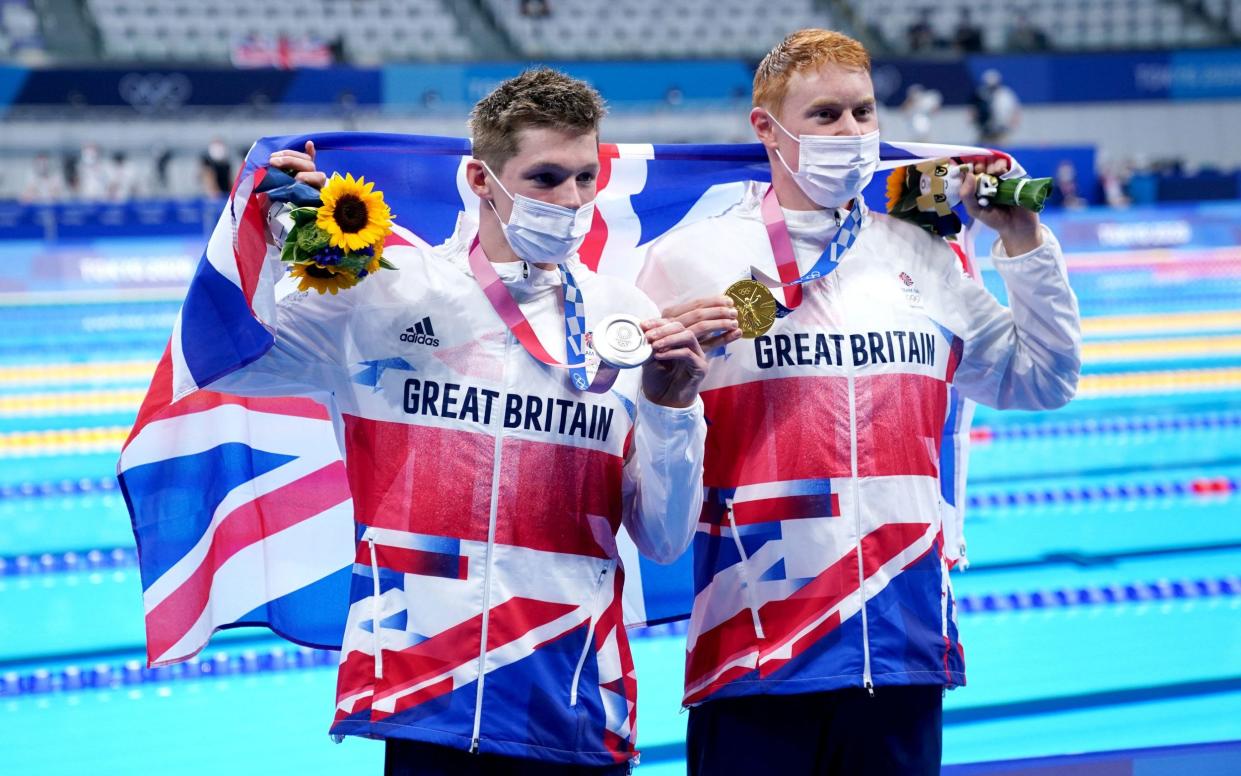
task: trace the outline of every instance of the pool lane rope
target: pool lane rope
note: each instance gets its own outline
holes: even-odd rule
[[[339,663],[339,652],[300,646],[275,646],[270,648],[215,652],[208,656],[197,656],[181,663],[152,668],[135,659],[120,664],[70,665],[54,668],[37,668],[24,672],[10,671],[0,674],[0,699],[95,690],[131,688],[147,685],[270,674],[334,666]],[[1241,576],[1215,579],[1147,582],[1029,592],[961,596],[956,601],[959,611],[965,614],[1043,610],[1105,604],[1164,602],[1220,597],[1241,596]],[[680,621],[630,631],[633,639],[685,635],[688,623]]]
[[[972,508],[993,508],[1124,501],[1190,496],[1228,496],[1241,490],[1241,476],[1225,476],[1180,480],[1055,487],[1034,490],[973,493],[967,496],[967,507]],[[0,485],[0,503],[29,499],[58,498],[115,493],[119,488],[114,477],[102,477],[16,483]],[[5,559],[0,556],[0,573],[3,573]]]
[[[1211,413],[1132,417],[1119,417],[1100,420],[1093,419],[1061,420],[1038,423],[1009,424],[997,426],[977,426],[971,429],[971,440],[978,444],[1019,440],[1041,440],[1109,435],[1127,435],[1174,432],[1217,431],[1241,428],[1241,412],[1216,412]]]

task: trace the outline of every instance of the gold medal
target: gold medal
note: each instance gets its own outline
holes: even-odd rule
[[[754,280],[748,279],[735,282],[724,293],[735,302],[738,315],[738,323],[744,338],[754,338],[763,334],[770,329],[776,319],[777,303],[769,288]]]

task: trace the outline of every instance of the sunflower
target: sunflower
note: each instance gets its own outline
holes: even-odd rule
[[[350,251],[357,251],[366,246],[382,241],[391,230],[391,211],[384,201],[382,192],[374,191],[374,183],[368,183],[361,177],[355,180],[350,173],[343,178],[334,173],[321,192],[322,205],[318,209],[315,224],[330,236],[330,245]]]
[[[358,283],[358,278],[351,273],[331,266],[325,266],[314,263],[295,263],[290,266],[290,274],[299,279],[298,290],[304,292],[313,288],[320,294],[329,293],[335,296],[340,290],[352,287]]]
[[[903,167],[899,167],[891,171],[887,179],[886,186],[886,198],[887,211],[891,213],[895,212],[897,206],[905,192],[905,185],[906,169]]]

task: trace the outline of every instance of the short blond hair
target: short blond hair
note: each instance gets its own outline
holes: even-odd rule
[[[518,132],[527,127],[546,127],[573,134],[598,133],[599,124],[606,112],[604,103],[598,92],[585,82],[549,68],[537,68],[524,71],[519,75],[503,82],[474,106],[468,121],[473,140],[472,156],[485,162],[497,172],[518,152]]]
[[[765,56],[757,68],[753,83],[753,105],[770,110],[779,110],[786,95],[790,78],[796,73],[831,63],[845,68],[869,71],[871,66],[870,56],[861,43],[845,34],[828,30],[808,28],[796,31],[788,36]]]

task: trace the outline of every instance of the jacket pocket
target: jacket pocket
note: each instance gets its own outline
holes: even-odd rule
[[[602,613],[601,609],[610,576],[614,573],[617,564],[617,560],[608,560],[600,571],[596,580],[594,593],[590,602],[590,619],[585,641],[574,672],[570,689],[569,706],[576,707],[581,673],[587,659],[593,648],[594,634],[597,622]]]

